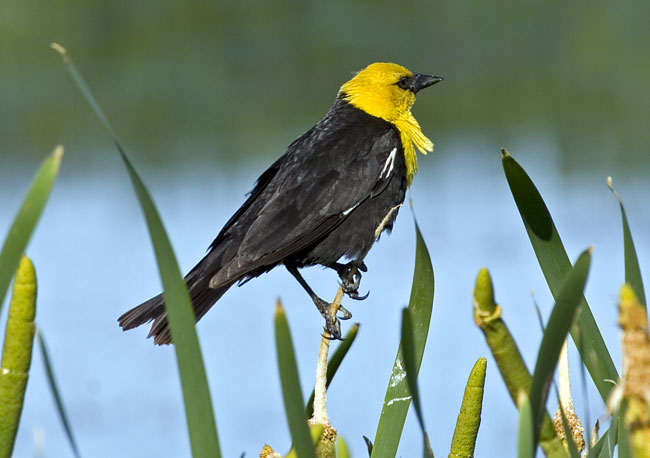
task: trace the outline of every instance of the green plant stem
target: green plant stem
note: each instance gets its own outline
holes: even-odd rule
[[[21,414],[31,361],[33,341],[35,330],[35,311],[37,287],[34,267],[28,257],[23,255],[19,262],[14,281],[13,293],[10,304],[0,367],[0,457],[11,457]]]
[[[488,270],[484,268],[478,273],[474,294],[474,316],[475,322],[483,332],[490,349],[512,400],[517,405],[519,391],[530,392],[532,377],[526,366],[514,340],[501,316],[502,310],[495,302],[491,278]],[[556,433],[549,415],[545,412],[543,418],[540,436],[540,445],[547,457],[566,457],[566,453],[559,438]]]
[[[299,458],[316,458],[304,408],[304,404],[295,357],[295,353],[287,319],[281,303],[278,299],[274,316],[274,322],[277,360],[286,415],[295,453]]]
[[[467,382],[450,449],[449,458],[470,458],[474,456],[474,450],[480,424],[487,362],[485,358],[479,358],[475,364],[470,374]]]

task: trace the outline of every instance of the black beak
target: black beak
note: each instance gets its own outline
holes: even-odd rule
[[[432,76],[416,73],[414,73],[410,80],[408,85],[408,89],[415,93],[423,89],[433,85],[443,80],[443,78],[438,76]]]

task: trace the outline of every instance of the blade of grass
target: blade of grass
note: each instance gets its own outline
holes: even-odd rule
[[[533,436],[533,419],[530,401],[524,391],[520,391],[518,398],[519,417],[518,430],[518,458],[534,458],[535,454],[535,448],[536,442]]]
[[[530,399],[531,408],[533,415],[533,429],[535,444],[538,440],[547,398],[548,392],[564,341],[573,323],[581,301],[589,270],[591,259],[590,249],[582,253],[564,280],[544,333],[540,347],[531,384]]]
[[[629,432],[628,428],[626,424],[626,411],[628,407],[628,403],[627,399],[623,399],[620,405],[618,412],[619,417],[618,426],[618,439],[617,443],[618,447],[618,458],[630,458],[633,456],[630,445],[629,438]]]
[[[598,458],[612,458],[614,455],[614,450],[618,442],[618,432],[619,416],[620,412],[616,411],[612,416],[609,428],[605,435],[603,435],[604,444]]]
[[[609,430],[607,430],[598,440],[594,445],[594,446],[590,448],[586,458],[596,458],[600,457],[601,452],[604,450],[604,446],[608,440]],[[605,458],[605,456],[602,457]]]
[[[149,194],[130,163],[127,157],[122,156],[145,214],[154,248],[162,282],[164,302],[173,341],[182,388],[193,457],[220,457],[220,450],[209,387],[195,325],[195,318],[188,292],[170,243],[157,211]]]
[[[404,363],[401,349],[398,350],[388,386],[376,434],[372,453],[372,457],[381,457],[396,456],[398,446],[411,399],[404,371]],[[415,266],[410,299],[408,308],[412,319],[415,363],[416,375],[419,370],[423,355],[429,328],[433,305],[434,283],[434,272],[426,245],[416,222],[416,243]]]
[[[504,148],[502,161],[504,170],[508,183],[539,263],[553,296],[557,300],[563,279],[571,268],[571,264],[550,214],[541,196],[532,181],[520,165],[519,165]],[[581,358],[588,370],[603,400],[607,400],[612,387],[608,380],[618,380],[618,374],[587,302],[583,297],[581,301],[580,311],[576,324],[571,330],[572,337],[581,354]]]
[[[359,324],[355,323],[349,330],[344,338],[331,357],[327,365],[326,384],[326,388],[328,388],[342,361],[347,354],[350,348],[354,342],[358,334]],[[313,389],[307,404],[306,409],[307,418],[311,417],[313,413],[313,406],[315,393]]]
[[[157,262],[163,287],[164,303],[173,341],[181,383],[192,452],[193,457],[216,458],[221,457],[215,419],[204,365],[195,327],[195,319],[188,292],[168,237],[150,194],[132,165],[114,130],[103,113],[89,88],[69,57],[65,49],[59,45],[53,44],[53,48],[60,53],[73,81],[110,135],[126,168],[147,223]]]
[[[78,446],[73,433],[72,429],[55,376],[48,348],[41,330],[37,328],[36,336],[43,359],[47,380],[55,402],[58,414],[63,425],[65,433],[74,455],[77,458],[81,457]]]
[[[424,421],[421,405],[417,382],[417,372],[415,360],[415,354],[414,341],[409,309],[405,307],[402,311],[402,321],[401,334],[402,352],[404,363],[404,368],[409,389],[413,402],[420,427],[423,437],[423,456],[426,458],[433,458],[433,454]]]
[[[622,200],[617,192],[613,188],[611,177],[607,177],[607,185],[617,199],[619,203],[621,213],[623,230],[624,252],[625,274],[625,282],[631,286],[640,302],[643,306],[647,307],[645,293],[638,258],[630,229],[625,209]]]
[[[12,278],[18,266],[21,257],[25,250],[50,194],[59,170],[63,152],[63,146],[57,146],[49,157],[45,159],[35,175],[21,206],[11,225],[0,253],[0,311],[1,311],[6,293]]]
[[[274,320],[278,365],[286,414],[294,448],[299,458],[315,458],[315,453],[311,438],[304,406],[304,402],[302,394],[291,336],[285,313],[279,300],[276,307]]]
[[[616,439],[612,439],[611,434],[610,434],[612,430],[610,425],[610,429],[602,437],[597,443],[589,454],[587,458],[613,458],[614,454],[613,453],[616,442]],[[613,422],[610,424],[614,424]]]

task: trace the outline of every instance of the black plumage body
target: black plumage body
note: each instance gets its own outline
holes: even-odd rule
[[[375,230],[393,208],[403,202],[407,186],[407,174],[403,148],[398,130],[393,124],[353,106],[339,96],[324,118],[293,142],[284,154],[262,174],[245,202],[225,225],[210,247],[209,252],[185,277],[197,320],[235,283],[263,274],[280,264],[296,267],[319,265],[331,267],[342,257],[354,260],[364,256],[375,241]],[[150,334],[158,345],[172,342],[160,294],[123,315],[118,320],[125,330],[154,319]],[[394,211],[383,228],[390,230],[396,215]]]

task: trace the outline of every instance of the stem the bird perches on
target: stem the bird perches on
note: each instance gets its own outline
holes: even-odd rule
[[[333,441],[336,437],[336,431],[330,424],[326,406],[327,388],[327,365],[329,348],[331,337],[329,333],[325,331],[322,337],[320,345],[316,373],[314,392],[313,414],[309,421],[310,426],[317,424],[322,424],[325,429],[323,435],[328,436],[328,429],[331,436]],[[330,306],[329,313],[335,319],[340,307],[344,294],[344,288],[340,286]],[[393,206],[375,230],[375,239],[377,239],[392,216],[402,205]],[[367,252],[357,260],[357,264],[361,264]]]
[[[329,346],[332,337],[326,330],[322,337],[319,351],[314,391],[314,409],[313,414],[310,420],[310,424],[329,424],[329,420],[326,405],[326,400],[327,366]],[[334,300],[330,306],[330,313],[333,317],[337,313],[343,297],[343,288],[340,286]]]

